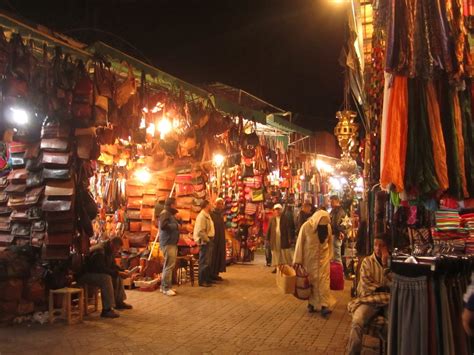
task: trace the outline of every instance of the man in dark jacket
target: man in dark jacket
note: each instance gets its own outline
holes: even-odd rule
[[[283,208],[281,204],[277,204],[273,206],[274,213],[274,217],[270,220],[266,238],[270,245],[272,253],[272,266],[275,267],[272,273],[276,273],[276,267],[281,264],[285,264],[292,265],[292,258],[291,247],[294,241],[295,233],[295,229],[293,217],[289,216],[289,213],[284,213]]]
[[[344,263],[342,262],[342,258],[343,242],[345,238],[346,229],[344,225],[343,226],[343,221],[346,216],[346,214],[341,204],[339,197],[335,195],[330,197],[331,207],[330,218],[331,216],[331,224],[333,236],[333,260],[334,260],[340,263],[345,267]]]
[[[172,277],[176,262],[178,246],[177,246],[179,239],[179,226],[180,224],[177,218],[176,200],[173,198],[168,198],[165,202],[165,209],[160,213],[159,220],[159,232],[160,248],[164,255],[164,263],[162,275],[162,279],[161,292],[168,296],[176,296],[176,291],[172,289]]]
[[[84,269],[85,273],[79,278],[79,283],[91,285],[101,288],[102,308],[101,316],[107,318],[116,318],[120,315],[114,312],[114,308],[120,310],[133,308],[132,306],[124,302],[126,295],[123,285],[122,278],[129,277],[128,273],[121,270],[115,262],[115,258],[119,252],[123,245],[121,237],[115,237],[111,239],[93,246],[90,250],[90,254],[85,263]]]
[[[297,238],[302,225],[307,221],[309,217],[311,217],[314,212],[313,211],[313,206],[311,202],[309,201],[305,201],[302,206],[300,211],[298,214],[296,224],[296,238]]]
[[[216,281],[222,281],[223,279],[219,275],[220,272],[226,272],[226,246],[225,227],[223,215],[224,207],[224,200],[221,198],[217,198],[215,202],[215,209],[211,213],[211,217],[214,224],[215,231],[215,235],[212,242],[213,243],[210,268],[211,278]]]

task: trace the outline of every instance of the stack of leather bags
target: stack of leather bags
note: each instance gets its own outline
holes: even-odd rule
[[[73,160],[75,156],[72,149],[74,138],[69,124],[51,121],[43,125],[41,136],[40,151],[38,159],[39,169],[34,173],[38,175],[37,183],[44,185],[44,198],[42,202],[42,208],[45,219],[44,230],[38,223],[33,240],[35,243],[43,240],[43,250],[42,255],[43,259],[66,259],[69,255],[76,229],[75,220],[76,222],[74,207],[76,182],[72,167]]]

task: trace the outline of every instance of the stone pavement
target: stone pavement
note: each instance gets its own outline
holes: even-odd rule
[[[214,288],[192,287],[188,285],[177,287],[178,296],[169,298],[157,292],[127,291],[128,301],[134,306],[134,310],[122,311],[120,319],[104,320],[96,313],[86,318],[82,324],[67,326],[63,324],[26,326],[20,325],[0,328],[0,355],[16,353],[41,354],[153,354],[157,353],[188,354],[199,354],[203,353],[222,354],[250,353],[255,354],[344,354],[350,326],[350,317],[346,311],[350,286],[347,282],[345,291],[335,292],[338,302],[334,312],[327,321],[317,314],[306,313],[306,302],[298,300],[292,296],[280,294],[275,284],[275,276],[257,259],[253,264],[231,265],[223,276],[226,280]]]

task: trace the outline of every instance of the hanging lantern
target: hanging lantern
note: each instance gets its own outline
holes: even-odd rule
[[[342,150],[341,159],[336,165],[336,169],[343,174],[350,175],[356,173],[357,169],[357,164],[353,157],[356,157],[359,144],[358,138],[359,128],[359,124],[353,121],[357,116],[354,111],[345,110],[336,112],[336,117],[339,121],[334,130],[334,133]]]

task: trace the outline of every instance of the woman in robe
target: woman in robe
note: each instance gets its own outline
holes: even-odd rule
[[[308,310],[311,313],[320,311],[323,317],[327,317],[332,313],[331,308],[335,305],[335,300],[331,294],[330,289],[330,261],[332,257],[333,250],[332,245],[332,233],[330,223],[330,217],[329,213],[323,210],[318,210],[301,227],[295,249],[294,264],[299,264],[303,266],[309,275],[309,280],[312,286],[311,294],[309,299]]]

